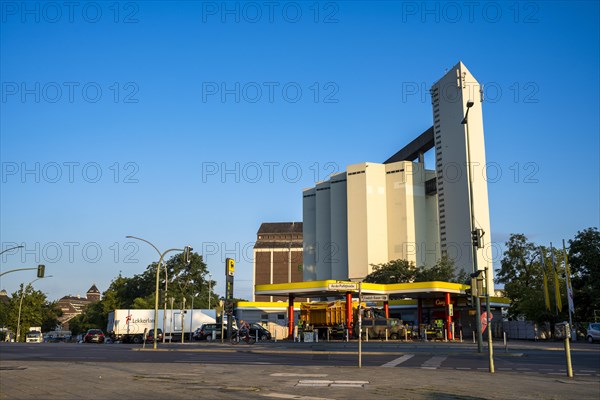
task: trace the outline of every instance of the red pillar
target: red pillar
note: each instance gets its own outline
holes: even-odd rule
[[[384,302],[384,307],[385,317],[388,318],[389,318],[389,302],[387,301]]]
[[[450,293],[445,293],[445,299],[446,307],[445,306],[446,313],[446,322],[447,336],[448,340],[453,340],[451,328],[452,321],[452,317],[450,314],[449,310],[451,306],[451,302]]]
[[[291,294],[289,294],[288,301],[288,330],[289,338],[293,340],[294,334],[294,296]]]
[[[353,313],[352,302],[352,293],[347,291],[346,296],[346,325],[349,331],[349,336],[352,337],[352,328],[351,330]]]
[[[417,314],[418,326],[417,330],[419,334],[420,337],[422,333],[420,331],[422,323],[422,300],[420,297],[418,300],[418,309]]]

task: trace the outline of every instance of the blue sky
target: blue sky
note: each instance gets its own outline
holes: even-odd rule
[[[599,7],[597,1],[565,2],[556,1],[463,3],[394,1],[276,2],[271,7],[262,2],[80,2],[72,8],[60,2],[1,2],[0,38],[0,138],[2,166],[0,228],[2,250],[14,243],[26,245],[27,252],[7,253],[0,260],[2,271],[45,264],[53,278],[34,283],[52,299],[84,293],[94,282],[103,292],[115,276],[141,273],[156,258],[153,250],[141,242],[136,248],[125,235],[146,237],[162,250],[189,244],[204,254],[219,293],[223,293],[224,257],[237,258],[236,297],[251,297],[252,245],[261,222],[302,221],[301,190],[354,162],[382,162],[433,123],[428,88],[460,59],[486,88],[483,112],[487,158],[503,175],[488,183],[493,241],[502,244],[510,233],[523,233],[539,244],[559,243],[587,227],[599,225]],[[4,275],[0,286],[10,292],[35,278],[33,272]]]

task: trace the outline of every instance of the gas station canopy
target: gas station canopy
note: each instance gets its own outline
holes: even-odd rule
[[[361,290],[363,295],[388,295],[390,300],[396,299],[419,298],[431,298],[442,297],[447,293],[458,295],[466,295],[469,285],[455,283],[436,281],[430,282],[403,283],[387,284],[361,283]],[[301,282],[274,284],[263,284],[255,286],[255,295],[281,296],[308,297],[310,298],[343,296],[348,292],[359,294],[359,282],[331,280],[317,281]]]

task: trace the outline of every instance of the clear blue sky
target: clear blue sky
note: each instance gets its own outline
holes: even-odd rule
[[[502,175],[489,184],[492,239],[502,245],[510,233],[524,233],[533,241],[545,245],[573,237],[578,230],[599,225],[599,2],[481,2],[474,8],[463,3],[381,1],[297,2],[280,2],[270,7],[258,2],[200,2],[96,2],[82,2],[72,8],[60,2],[2,2],[0,35],[1,111],[1,249],[14,243],[27,245],[27,251],[0,258],[2,271],[45,263],[53,278],[34,283],[52,299],[84,293],[94,282],[102,292],[120,271],[127,277],[142,272],[157,256],[145,243],[134,249],[125,235],[143,236],[163,250],[188,244],[202,252],[222,295],[225,256],[237,257],[236,297],[251,298],[252,244],[261,222],[302,221],[301,190],[350,164],[366,161],[382,162],[433,123],[428,88],[460,59],[487,89],[483,112],[488,162],[500,168]],[[34,278],[34,272],[6,274],[0,285],[10,293]]]

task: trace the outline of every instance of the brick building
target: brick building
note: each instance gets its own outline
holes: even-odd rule
[[[62,312],[62,316],[58,319],[62,330],[69,330],[69,321],[76,316],[81,314],[86,306],[91,303],[99,301],[101,298],[101,293],[94,283],[87,292],[86,297],[78,296],[70,296],[72,295],[65,296],[58,300],[57,304]]]
[[[265,284],[303,282],[303,222],[279,222],[277,223],[262,223],[257,233],[257,239],[254,248],[254,284]],[[254,301],[287,301],[287,297],[281,296],[255,296]]]

